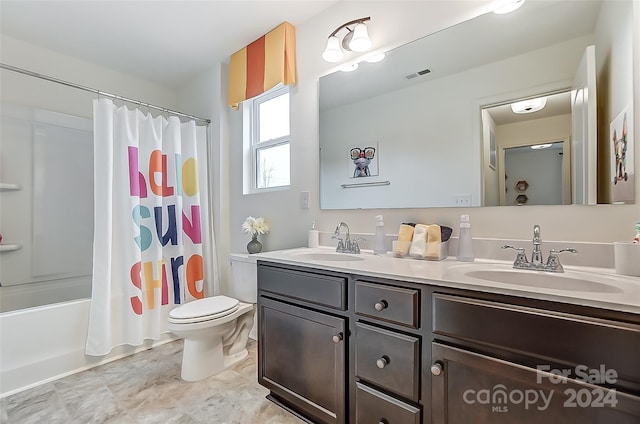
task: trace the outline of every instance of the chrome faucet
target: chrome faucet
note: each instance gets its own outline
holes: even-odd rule
[[[517,255],[512,267],[516,269],[535,270],[553,272],[565,272],[559,260],[559,253],[568,252],[576,254],[578,250],[571,248],[557,249],[551,249],[547,261],[544,262],[541,250],[542,241],[540,235],[540,226],[536,223],[533,228],[533,248],[531,257],[531,261],[528,261],[526,256],[525,249],[521,247],[517,247],[510,245],[503,245],[501,249],[513,249],[517,251]]]
[[[540,247],[542,242],[540,235],[540,226],[536,223],[533,227],[533,238],[532,242],[533,244],[533,248],[530,265],[537,268],[541,267],[543,264],[543,260],[541,251]]]
[[[351,240],[350,235],[350,231],[348,226],[345,222],[341,222],[336,228],[332,237],[332,239],[337,239],[338,243],[336,248],[336,252],[345,253],[351,253],[360,254],[360,248],[357,241],[363,241],[363,239],[356,238],[358,239]],[[346,230],[346,234],[344,239],[340,238],[341,229],[343,226]]]

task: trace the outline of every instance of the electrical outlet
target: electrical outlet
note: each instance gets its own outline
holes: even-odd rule
[[[301,209],[309,209],[309,195],[310,195],[309,191],[301,191],[300,194],[300,203]]]
[[[470,207],[471,205],[471,195],[469,194],[457,194],[459,195],[454,195],[454,206],[459,207]]]

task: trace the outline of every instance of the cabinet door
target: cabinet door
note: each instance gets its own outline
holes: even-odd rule
[[[300,412],[308,418],[319,423],[345,423],[345,350],[346,319],[341,318],[285,303],[261,297],[259,301],[259,315],[260,331],[258,339],[258,382],[270,390],[275,400]]]
[[[592,424],[637,424],[640,420],[640,398],[580,381],[562,378],[557,375],[437,343],[432,343],[432,359],[434,363],[432,369],[432,424],[459,424],[476,423],[508,424],[569,423]]]

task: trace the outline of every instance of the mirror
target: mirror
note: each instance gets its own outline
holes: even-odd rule
[[[338,71],[319,78],[320,178],[321,209],[456,207],[531,204],[587,204],[616,202],[613,175],[615,153],[610,140],[611,126],[623,112],[633,117],[632,29],[633,1],[559,1],[527,2],[515,12],[505,15],[489,13],[389,51],[382,61],[375,63],[361,62],[354,72]],[[526,203],[518,203],[512,195],[521,176],[505,173],[505,157],[513,147],[561,143],[562,155],[554,148],[561,165],[553,184],[535,180],[529,181]],[[516,122],[499,117],[516,100],[547,97],[547,105],[539,112],[515,115]],[[580,65],[589,46],[595,46],[595,59],[591,65],[598,89],[589,91],[579,83]],[[375,148],[373,157],[352,159],[350,153],[354,149]],[[555,201],[539,198],[534,189],[553,187]],[[633,150],[627,151],[628,186],[633,187]],[[588,119],[587,97],[597,101],[597,120]],[[590,131],[593,135],[591,144],[584,141]],[[631,118],[627,134],[633,134]],[[514,133],[519,126],[526,132]],[[621,200],[633,204],[634,198]]]

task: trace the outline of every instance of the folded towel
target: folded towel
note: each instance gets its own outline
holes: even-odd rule
[[[411,256],[420,257],[424,257],[426,253],[427,234],[429,226],[424,224],[417,224],[414,229],[412,242],[409,252]]]
[[[444,242],[448,241],[452,234],[453,230],[451,227],[445,226],[441,226],[441,241]]]
[[[404,256],[408,253],[410,244],[413,238],[414,231],[414,227],[410,225],[406,224],[401,224],[399,229],[398,236],[398,243],[396,243],[394,251],[394,255],[399,256]]]
[[[426,258],[431,259],[440,260],[441,244],[441,227],[437,224],[432,225],[428,226],[427,235],[427,241],[426,250],[425,254]]]

